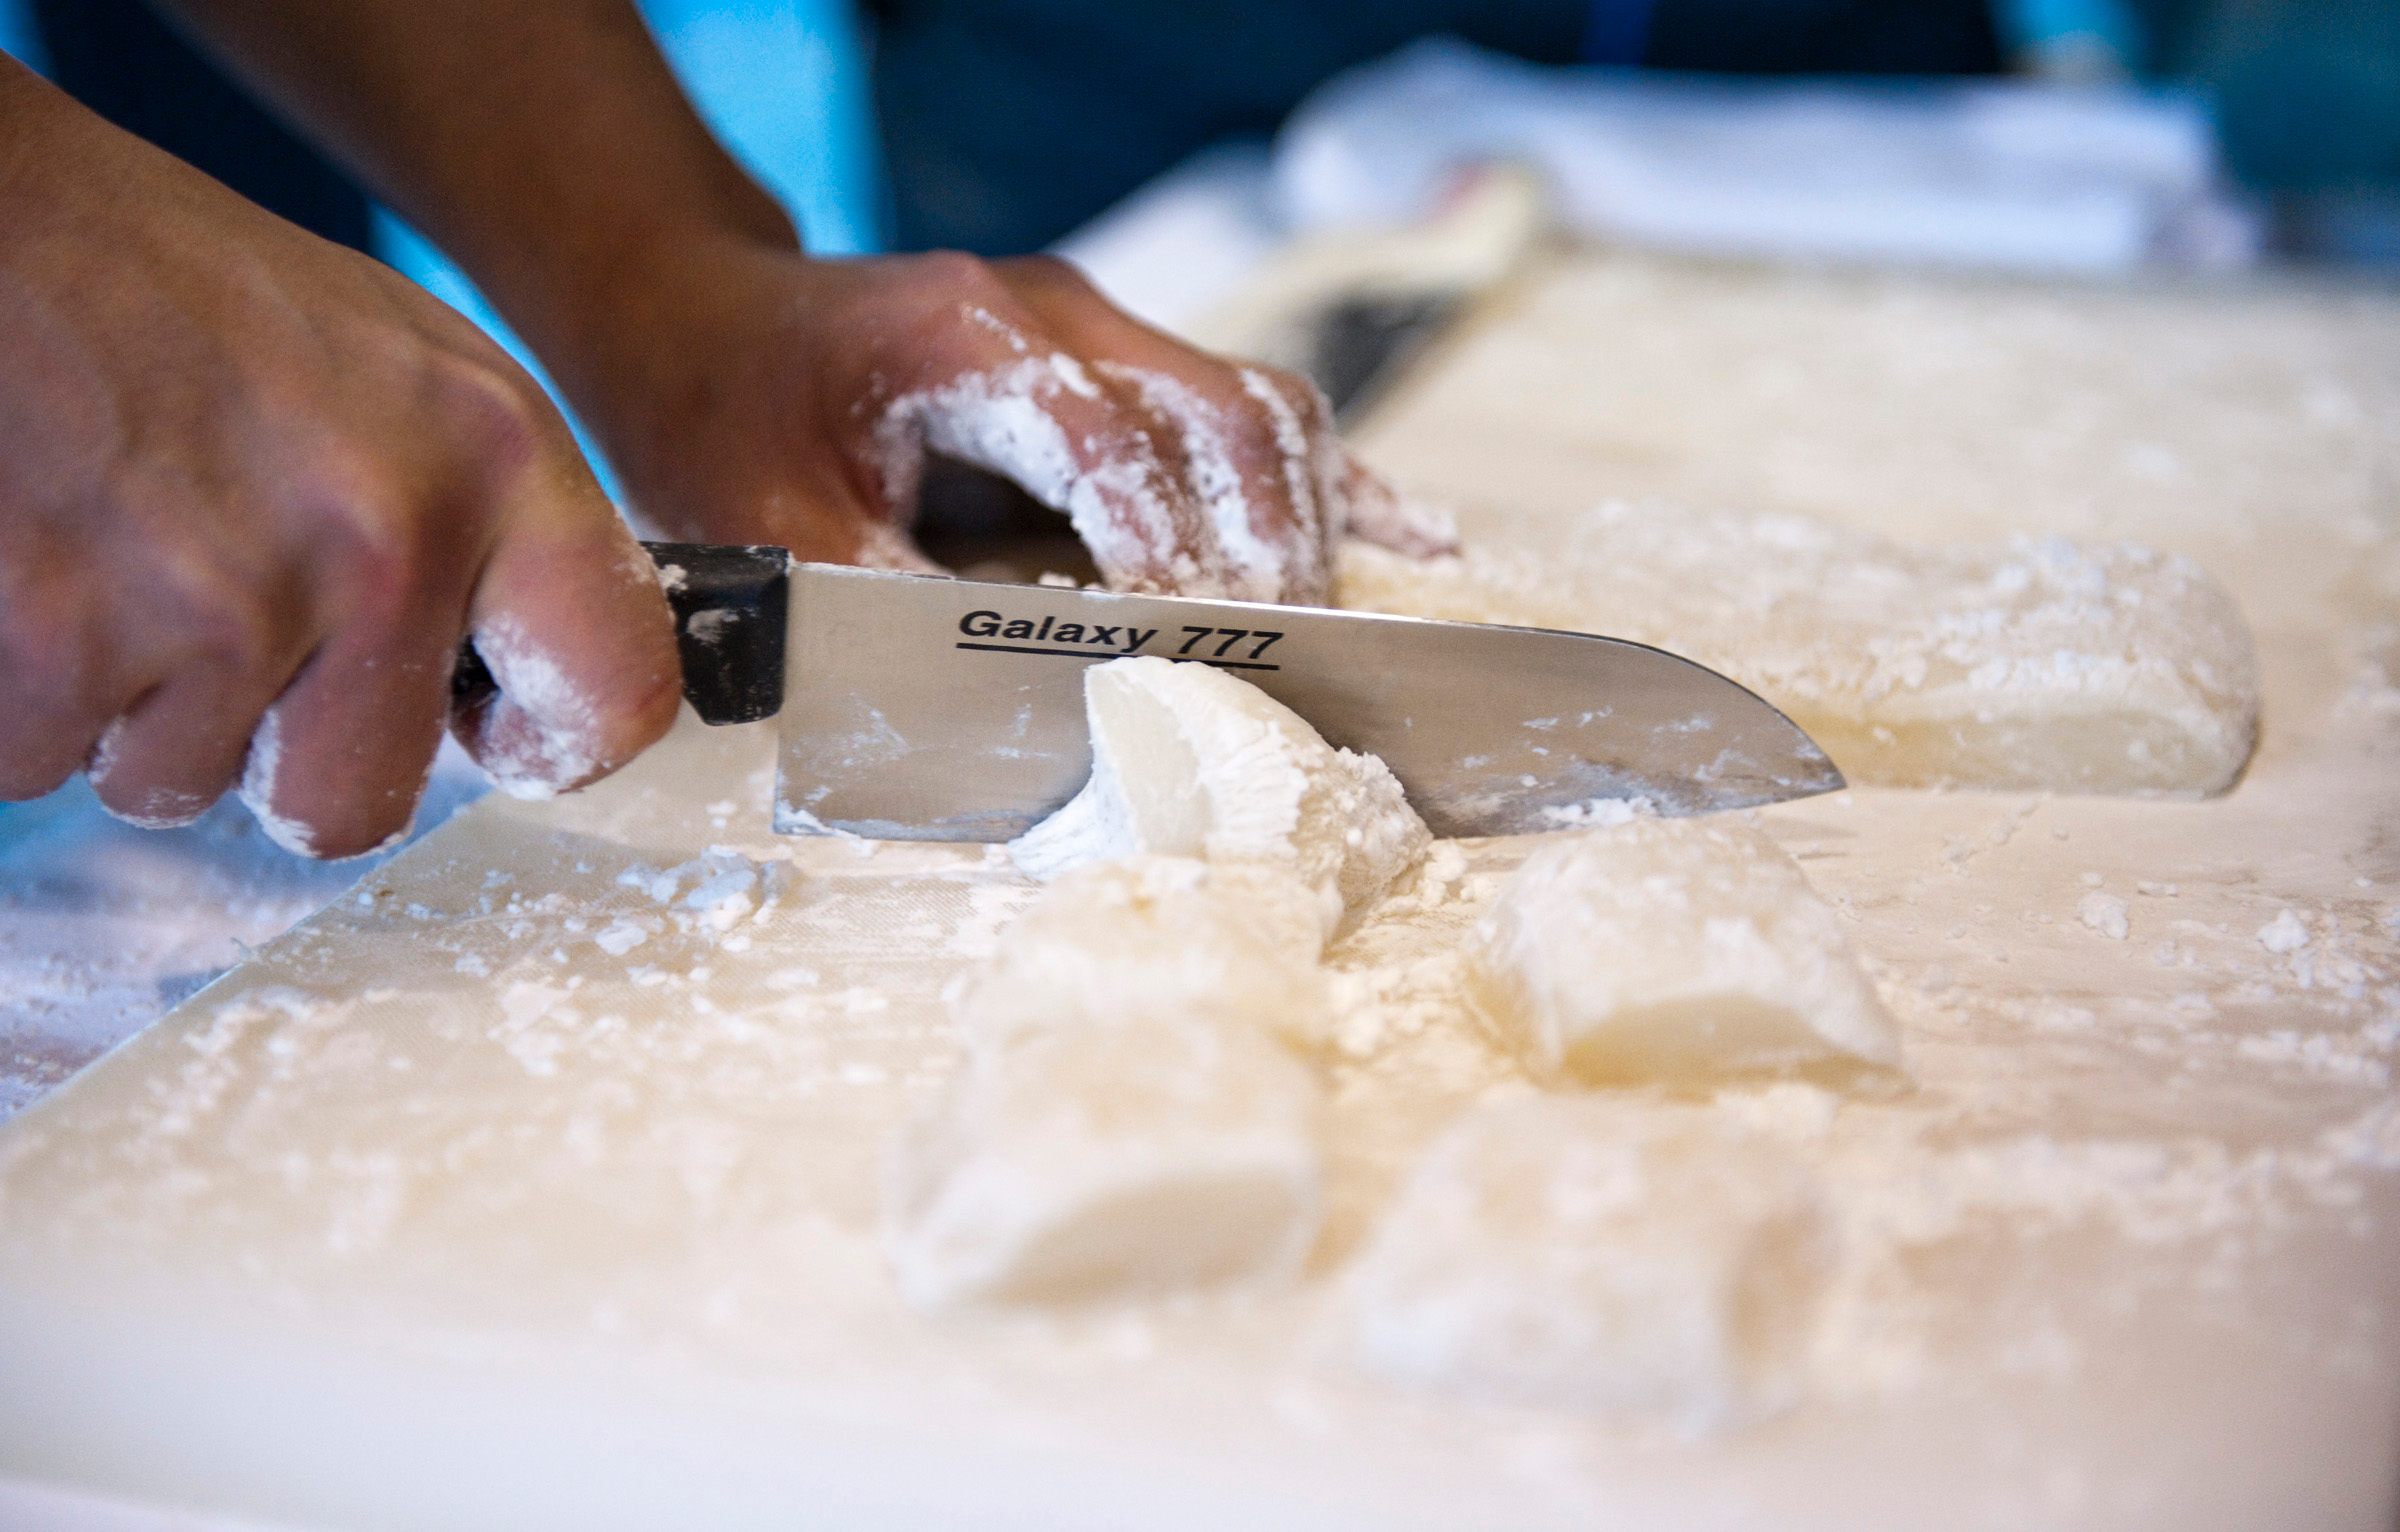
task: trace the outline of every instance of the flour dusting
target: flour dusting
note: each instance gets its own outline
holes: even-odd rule
[[[590,697],[517,618],[501,613],[480,624],[473,635],[475,645],[502,692],[487,709],[478,732],[477,755],[495,784],[512,797],[533,801],[547,800],[593,776],[602,766],[598,710]]]
[[[238,789],[239,797],[271,840],[288,851],[305,856],[316,856],[316,828],[277,811],[274,804],[283,761],[282,728],[279,707],[271,705],[263,714],[250,743]]]

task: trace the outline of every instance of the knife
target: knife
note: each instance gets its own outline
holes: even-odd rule
[[[1659,814],[1691,815],[1789,800],[1842,789],[1844,778],[1806,732],[1753,692],[1702,665],[1645,645],[1595,635],[1219,600],[972,581],[790,561],[779,548],[647,544],[676,615],[687,699],[709,724],[779,719],[777,830],[900,840],[991,842],[1014,838],[1074,795],[1091,769],[1081,672],[1093,664],[1139,654],[1215,666],[1259,687],[1307,719],[1329,742],[1383,758],[1430,829],[1444,837],[1522,834],[1586,822],[1594,801],[1642,798]],[[455,688],[462,697],[493,683],[471,650],[462,656]]]

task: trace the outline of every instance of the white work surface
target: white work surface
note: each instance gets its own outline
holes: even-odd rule
[[[2232,588],[2259,634],[2267,704],[2263,748],[2230,798],[2194,804],[1861,790],[1760,816],[1842,910],[1904,1029],[1914,1088],[1855,1100],[1788,1085],[1726,1096],[1825,1175],[1845,1244],[1808,1401],[1787,1417],[1721,1441],[1688,1444],[1608,1422],[1402,1396],[1347,1375],[1334,1339],[1341,1265],[1425,1134],[1508,1071],[1445,1006],[1454,937],[1522,845],[1484,846],[1457,897],[1391,909],[1340,948],[1351,1054],[1333,1066],[1331,1226],[1300,1291],[1068,1318],[926,1322],[894,1297],[873,1239],[884,1136],[938,1088],[955,1057],[937,995],[1031,893],[979,851],[775,841],[763,832],[765,740],[692,730],[609,788],[543,810],[487,799],[0,1133],[0,1472],[300,1524],[352,1527],[1928,1527],[2389,1528],[2400,1467],[2400,939],[2400,305],[2390,295],[2080,290],[1747,272],[1585,256],[1549,266],[1377,421],[1366,449],[1412,487],[1458,501],[1471,538],[1530,538],[1612,491],[1813,514],[1928,541],[2035,531],[2139,538],[2193,554]],[[640,882],[717,844],[766,861],[762,885],[693,910]],[[2125,901],[2125,936],[2081,916],[2091,892]]]

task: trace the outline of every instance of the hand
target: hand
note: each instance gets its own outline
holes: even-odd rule
[[[1000,474],[1069,519],[1112,588],[1282,602],[1323,602],[1329,593],[1332,554],[1345,532],[1413,552],[1443,552],[1450,540],[1438,520],[1406,505],[1339,442],[1322,394],[1296,375],[1203,354],[1122,314],[1064,262],[1037,257],[989,263],[954,254],[853,261],[810,260],[793,250],[734,243],[650,273],[612,306],[619,329],[579,367],[561,369],[625,479],[636,511],[671,537],[780,543],[805,559],[930,568],[907,534],[929,452]]]
[[[143,825],[185,823],[235,784],[279,843],[319,857],[364,853],[406,830],[440,737],[456,649],[470,631],[502,691],[456,720],[462,739],[505,786],[536,795],[577,785],[619,765],[667,729],[679,694],[671,622],[648,567],[536,386],[472,326],[379,264],[310,237],[105,124],[0,59],[0,792],[0,799],[38,796],[85,766],[103,803]]]

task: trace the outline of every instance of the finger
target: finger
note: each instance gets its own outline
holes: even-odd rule
[[[898,522],[913,505],[929,452],[1005,477],[1041,503],[1067,516],[1107,582],[1114,588],[1159,591],[1206,589],[1213,580],[1212,536],[1187,487],[1170,473],[1162,457],[1159,424],[1132,401],[1109,390],[1037,328],[995,308],[997,300],[962,307],[962,319],[927,372],[931,378],[884,403],[873,436],[886,501]]]
[[[320,642],[319,618],[305,599],[280,599],[250,586],[245,594],[214,583],[195,589],[172,589],[159,598],[182,612],[180,649],[165,678],[107,728],[88,763],[87,775],[102,805],[116,815],[145,828],[169,828],[192,821],[238,782],[258,722]]]
[[[1342,443],[1323,393],[1305,380],[1270,368],[1241,368],[1244,390],[1274,417],[1298,417],[1300,449],[1281,419],[1268,421],[1285,448],[1277,473],[1306,473],[1311,487],[1279,497],[1301,521],[1312,497],[1319,514],[1321,543],[1329,549],[1346,533],[1413,555],[1429,556],[1457,550],[1456,525],[1442,509],[1401,495]],[[1049,329],[1086,355],[1108,355],[1155,373],[1190,379],[1206,376],[1211,358],[1117,310],[1072,267],[1052,257],[1031,257],[999,265]]]
[[[1459,542],[1455,520],[1447,510],[1428,502],[1404,496],[1344,447],[1334,468],[1350,535],[1412,557],[1431,557],[1458,552]]]
[[[1081,354],[1110,359],[1096,367],[1110,382],[1134,393],[1166,423],[1192,493],[1211,523],[1223,570],[1223,594],[1261,601],[1322,601],[1329,592],[1331,548],[1342,524],[1338,481],[1321,469],[1326,456],[1341,450],[1320,394],[1297,377],[1213,357],[1142,323],[1111,304],[1071,266],[1048,256],[1003,263],[1002,269],[1050,329]]]
[[[47,577],[37,566],[0,572],[0,802],[39,798],[63,784],[90,759],[111,722],[155,683],[154,663],[139,648],[139,629],[122,619],[81,609],[76,582]]]
[[[618,768],[663,735],[673,722],[682,691],[672,621],[649,559],[593,486],[553,485],[554,501],[514,523],[483,569],[473,600],[470,636],[499,690],[456,711],[453,731],[500,787],[517,797],[541,799],[584,785]]]
[[[414,817],[446,720],[456,621],[402,633],[382,624],[357,624],[329,639],[266,710],[249,745],[240,780],[240,796],[269,837],[289,851],[327,860],[376,852],[405,837]]]
[[[289,671],[243,674],[227,664],[211,662],[191,666],[148,694],[104,732],[86,769],[97,798],[113,815],[144,828],[173,828],[194,821],[239,781],[250,742],[264,713],[290,678]]]
[[[1311,449],[1311,468],[1318,481],[1335,547],[1344,536],[1353,536],[1420,558],[1457,551],[1456,523],[1445,509],[1406,497],[1357,457],[1340,437],[1329,400],[1313,382],[1289,373],[1269,374],[1305,421]]]
[[[1256,397],[1242,375],[1189,357],[1180,359],[1189,377],[1114,361],[1095,364],[1095,370],[1114,387],[1126,391],[1157,419],[1171,460],[1208,525],[1217,574],[1210,594],[1262,602],[1322,600],[1327,584],[1326,543],[1316,482],[1305,470],[1305,447],[1296,438],[1297,420],[1280,399]],[[1191,381],[1195,376],[1214,386],[1215,398]]]

